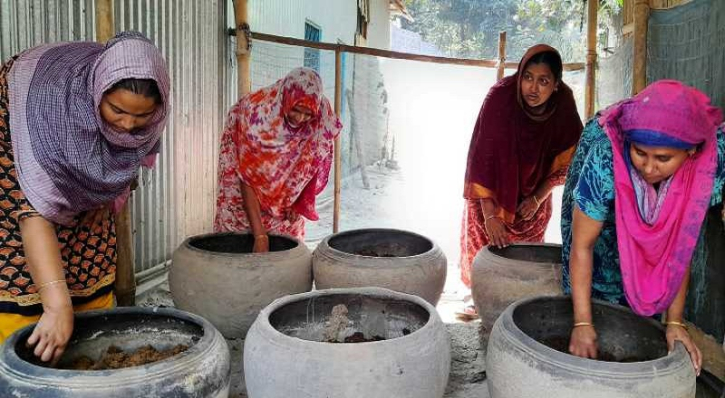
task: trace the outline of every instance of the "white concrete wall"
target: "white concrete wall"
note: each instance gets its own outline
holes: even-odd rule
[[[304,29],[305,21],[309,21],[321,28],[323,42],[335,43],[341,41],[347,44],[353,44],[357,18],[357,0],[250,0],[248,5],[250,23],[252,30],[264,33],[300,38],[304,38]]]
[[[391,42],[390,37],[390,23],[389,0],[370,0],[370,21],[368,25],[368,31],[367,46],[380,49],[389,50]]]

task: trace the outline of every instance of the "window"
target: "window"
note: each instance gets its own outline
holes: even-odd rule
[[[304,66],[313,69],[319,73],[320,71],[320,49],[304,48]],[[310,41],[317,42],[321,42],[321,29],[315,25],[308,21],[309,22],[305,22],[305,40]]]
[[[358,45],[363,45],[367,39],[368,28],[368,24],[370,20],[370,4],[369,0],[358,0],[358,6],[356,36],[359,42]]]

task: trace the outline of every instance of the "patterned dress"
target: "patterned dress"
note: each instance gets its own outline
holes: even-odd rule
[[[6,76],[13,63],[11,59],[0,68],[0,313],[11,314],[36,315],[42,312],[41,300],[37,287],[31,278],[25,256],[19,223],[24,218],[40,215],[26,198],[18,184],[11,141],[8,105],[8,87]],[[70,226],[56,226],[57,235],[69,291],[74,304],[86,303],[111,292],[115,278],[116,262],[116,241],[114,215],[110,215],[103,220],[101,225],[92,230],[92,225],[80,223],[85,214],[81,214],[75,218]]]
[[[217,209],[214,227],[215,232],[250,231],[251,227],[247,218],[242,195],[242,179],[239,174],[239,162],[237,156],[237,148],[233,140],[234,131],[226,128],[221,137],[221,143],[219,165],[219,189],[217,199]],[[302,216],[290,209],[284,216],[279,217],[264,209],[260,209],[261,220],[266,230],[282,235],[303,239],[305,222]]]
[[[479,251],[490,243],[490,239],[486,230],[480,200],[465,199],[461,235],[461,255],[460,264],[462,280],[466,286],[471,286],[471,278],[474,259]],[[513,224],[505,224],[510,242],[543,242],[547,227],[552,215],[552,199],[550,194],[541,204],[531,220],[523,220],[517,214]],[[562,169],[547,178],[548,183],[554,186],[563,185],[567,169]]]
[[[243,183],[253,189],[259,202],[261,222],[266,230],[278,234],[294,237],[300,240],[304,239],[304,218],[317,221],[318,217],[315,207],[315,197],[320,194],[327,184],[330,172],[335,138],[339,135],[342,125],[323,93],[322,82],[316,72],[307,68],[295,68],[285,77],[274,84],[244,96],[229,112],[221,142],[219,165],[219,187],[214,228],[215,232],[249,231],[251,227],[244,206],[242,191]],[[296,105],[311,111],[311,119],[297,127],[293,127],[286,121],[286,116]]]
[[[614,207],[614,183],[613,158],[611,142],[595,118],[586,125],[573,161],[570,165],[563,196],[561,221],[563,245],[563,288],[566,294],[571,294],[571,284],[569,268],[572,238],[572,221],[574,204],[589,217],[603,223],[601,233],[595,244],[593,254],[592,298],[628,306],[624,293],[620,268],[616,231]],[[722,203],[722,192],[725,181],[725,135],[720,129],[717,134],[718,158],[718,166],[710,202],[710,207]],[[692,276],[696,275],[694,268],[705,266],[704,262],[697,259],[703,259],[704,241],[702,234],[693,257]],[[691,280],[690,286],[696,286],[696,281]]]

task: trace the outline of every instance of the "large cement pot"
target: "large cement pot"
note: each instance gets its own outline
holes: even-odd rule
[[[668,355],[664,330],[660,324],[652,319],[639,317],[626,308],[596,301],[592,303],[593,321],[597,328],[600,358],[611,361],[585,359],[566,354],[572,325],[572,303],[569,297],[540,297],[516,302],[507,308],[495,323],[489,340],[486,360],[489,392],[492,398],[537,398],[541,397],[578,398],[695,398],[696,376],[689,356],[682,344],[678,342],[674,351]]]
[[[410,232],[392,229],[362,229],[342,232],[328,236],[318,246],[313,255],[313,269],[316,289],[376,286],[419,296],[433,305],[437,304],[444,287],[447,269],[446,257],[438,245],[426,237]]]
[[[114,345],[129,353],[149,344],[159,350],[167,350],[180,344],[188,346],[187,350],[163,360],[143,365],[119,369],[78,371],[42,367],[25,344],[35,325],[28,326],[14,333],[0,349],[0,396],[22,398],[46,397],[61,398],[144,398],[149,397],[172,398],[226,398],[229,392],[230,380],[230,353],[223,336],[207,321],[200,317],[171,308],[150,308],[126,307],[111,310],[86,312],[76,315],[74,332],[68,347],[59,364],[59,368],[71,368],[70,364],[82,354],[96,361],[109,346]]]
[[[176,307],[203,316],[218,328],[226,338],[243,338],[260,310],[277,298],[287,295],[309,291],[312,287],[311,254],[305,245],[289,237],[269,235],[270,253],[252,253],[253,235],[237,233],[215,233],[191,237],[184,241],[174,253],[169,272],[169,287]]]
[[[450,346],[448,334],[434,307],[419,297],[379,288],[325,289],[278,299],[262,311],[247,335],[244,348],[244,368],[247,391],[250,398],[317,398],[324,397],[347,398],[442,398],[447,383],[450,366]],[[349,343],[326,342],[328,327],[341,324],[340,334],[347,338],[357,330],[367,337],[376,336],[385,339],[380,341]],[[330,314],[343,303],[347,310],[345,321]]]
[[[472,281],[472,296],[481,320],[481,331],[483,336],[487,335],[497,318],[511,303],[524,298],[539,296],[553,296],[561,294],[561,245],[540,243],[517,243],[501,249],[488,246],[479,251],[473,262]]]

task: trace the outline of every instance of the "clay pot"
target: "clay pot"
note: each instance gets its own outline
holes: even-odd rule
[[[191,237],[184,241],[174,253],[169,272],[169,287],[176,307],[202,316],[210,321],[226,338],[243,338],[260,310],[277,298],[285,295],[309,291],[312,287],[311,254],[305,245],[292,238],[269,235],[270,253],[252,253],[253,235],[237,233],[215,233]]]
[[[438,245],[426,237],[410,232],[392,229],[362,229],[342,232],[328,236],[319,244],[313,255],[313,269],[315,285],[319,289],[376,286],[419,296],[433,305],[437,304],[444,287],[447,269],[446,257]]]
[[[479,251],[473,262],[472,281],[472,294],[476,307],[481,319],[481,330],[483,335],[487,335],[499,315],[512,303],[523,298],[539,296],[552,296],[561,294],[561,245],[540,243],[517,243],[501,249],[488,246]]]
[[[596,301],[592,303],[593,319],[598,336],[599,357],[621,362],[609,362],[580,358],[566,353],[572,325],[573,313],[571,300],[567,297],[539,297],[516,302],[507,308],[495,323],[489,339],[486,359],[489,391],[492,398],[538,398],[544,396],[562,398],[695,398],[696,375],[689,356],[682,344],[678,342],[674,351],[668,355],[664,328],[654,320],[637,316],[626,308]]]
[[[230,383],[230,352],[222,335],[207,321],[200,317],[171,308],[151,308],[125,307],[111,310],[85,312],[76,315],[74,332],[68,347],[59,364],[59,368],[70,368],[69,364],[83,354],[96,361],[109,346],[114,345],[129,353],[149,344],[159,350],[167,350],[181,343],[189,347],[186,351],[163,360],[139,366],[112,370],[82,371],[57,369],[41,366],[30,350],[24,346],[35,325],[28,326],[14,333],[0,349],[0,395],[16,397],[91,398],[105,397],[112,398],[158,397],[220,398],[228,396]]]
[[[250,398],[327,397],[344,398],[376,398],[385,397],[408,398],[442,398],[447,383],[450,366],[450,346],[448,334],[434,307],[420,297],[378,288],[320,290],[281,298],[263,309],[247,335],[244,348],[244,368],[247,391]],[[351,343],[326,343],[326,329],[333,323],[332,308],[340,304],[346,305],[348,322],[340,322],[341,337],[350,336],[355,331],[362,332],[365,337],[382,337],[382,341]]]

